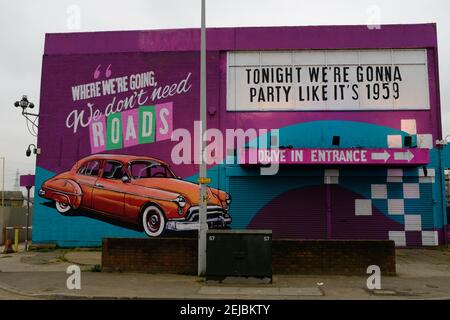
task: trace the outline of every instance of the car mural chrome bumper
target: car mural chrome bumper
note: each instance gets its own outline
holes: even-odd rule
[[[180,231],[199,230],[199,207],[196,206],[189,208],[186,219],[180,220],[171,220],[167,222],[166,227],[167,230]],[[218,206],[207,206],[207,223],[210,228],[219,228],[224,227],[228,225],[232,222],[232,218],[228,214],[222,207]]]
[[[181,231],[198,230],[199,228],[199,223],[198,221],[194,222],[184,221],[168,221],[166,225],[166,229],[168,230],[177,231]],[[224,227],[231,223],[232,220],[230,216],[226,215],[227,216],[221,216],[214,218],[208,218],[207,221],[209,227],[212,228],[217,228]]]
[[[45,196],[45,190],[41,189],[38,191],[38,195],[42,197]]]

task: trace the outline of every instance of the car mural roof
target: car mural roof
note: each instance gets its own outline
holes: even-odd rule
[[[81,162],[85,162],[86,161],[99,159],[102,160],[119,160],[123,162],[127,162],[140,160],[144,160],[157,162],[165,165],[169,165],[167,163],[161,160],[147,156],[136,156],[132,155],[116,154],[94,154],[81,159],[77,161],[77,165]]]

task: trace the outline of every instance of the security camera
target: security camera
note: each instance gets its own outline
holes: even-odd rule
[[[30,144],[27,149],[26,152],[26,156],[29,157],[30,157],[32,153],[36,155],[42,154],[41,153],[41,148],[37,148],[34,144]]]

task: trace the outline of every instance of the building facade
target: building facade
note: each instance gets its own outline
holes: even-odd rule
[[[207,167],[212,186],[231,195],[232,201],[228,209],[233,229],[271,229],[275,238],[394,240],[397,246],[436,246],[447,242],[447,226],[444,169],[449,166],[447,147],[435,143],[442,139],[436,26],[432,24],[388,25],[373,31],[364,26],[283,27],[257,28],[211,28],[207,34],[207,125],[215,138],[225,139],[211,155],[219,161]],[[199,29],[47,34],[42,72],[38,145],[42,150],[36,164],[36,190],[40,190],[45,181],[64,171],[70,170],[77,161],[92,154],[115,154],[153,157],[165,161],[181,179],[194,182],[198,179],[197,153],[199,108],[200,34]],[[60,214],[46,197],[36,197],[33,222],[33,243],[56,243],[62,246],[97,246],[103,237],[146,237],[146,232],[104,219],[102,212],[89,213],[82,208],[72,215]],[[193,147],[188,154],[180,152],[182,135],[190,134]],[[87,191],[81,186],[80,196],[86,197]],[[121,195],[125,211],[127,195]],[[278,168],[270,173],[269,165]],[[101,176],[105,168],[94,174]],[[167,191],[162,183],[158,188]]]
[[[5,207],[11,207],[20,208],[24,206],[25,204],[25,197],[24,197],[22,192],[20,191],[5,191],[2,196],[3,198],[3,202]]]

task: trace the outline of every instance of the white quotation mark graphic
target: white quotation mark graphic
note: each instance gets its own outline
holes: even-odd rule
[[[367,8],[366,12],[368,15],[367,22],[366,24],[368,29],[371,30],[377,29],[377,30],[381,29],[381,9],[380,7],[376,5],[372,5]]]
[[[81,271],[79,266],[75,265],[71,265],[67,268],[66,273],[71,275],[67,278],[66,285],[68,290],[80,290],[81,288]]]
[[[367,272],[365,273],[370,274],[370,275],[367,280],[366,284],[368,289],[371,290],[380,290],[381,288],[381,271],[379,266],[375,265],[372,265],[367,268]]]
[[[71,5],[67,7],[66,12],[67,16],[66,25],[69,30],[77,30],[81,28],[81,10],[80,6],[76,5]]]

